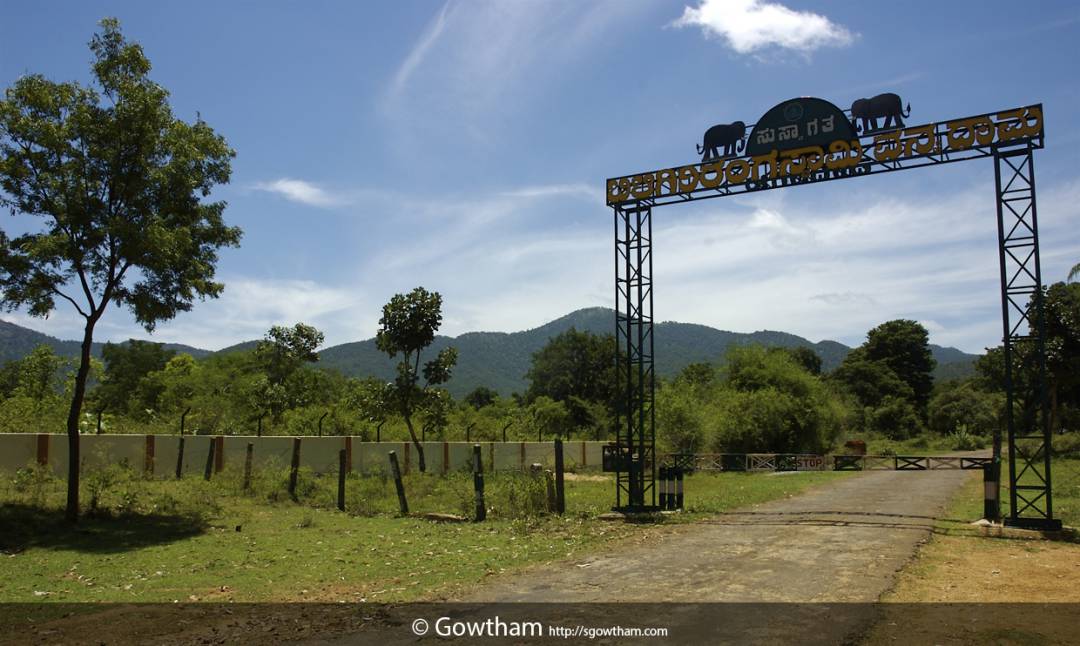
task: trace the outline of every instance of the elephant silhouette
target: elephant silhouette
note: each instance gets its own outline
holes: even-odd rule
[[[741,121],[736,121],[730,124],[721,124],[712,126],[704,133],[702,145],[696,147],[699,154],[703,153],[702,163],[723,157],[732,156],[738,152],[742,152],[746,130],[745,124]],[[723,146],[723,156],[719,151]]]
[[[884,122],[881,129],[888,129],[891,122],[895,120],[894,127],[898,128],[905,127],[902,118],[910,116],[910,104],[908,104],[906,113],[903,109],[901,98],[896,93],[883,93],[868,99],[864,97],[853,102],[851,108],[852,121],[861,120],[861,128],[856,124],[856,132],[868,133],[878,130],[877,119],[884,117]]]

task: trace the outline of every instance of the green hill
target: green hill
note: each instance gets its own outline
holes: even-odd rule
[[[614,333],[614,312],[610,309],[597,307],[578,310],[531,330],[511,333],[495,332],[469,332],[456,337],[437,336],[425,359],[451,344],[459,350],[459,361],[447,389],[456,397],[461,397],[479,386],[487,386],[505,395],[524,392],[528,385],[525,376],[531,364],[531,357],[553,337],[571,328],[601,334]],[[731,345],[758,344],[783,347],[805,346],[811,348],[822,358],[823,370],[828,371],[839,365],[851,348],[834,341],[811,342],[799,336],[777,331],[737,333],[695,324],[663,322],[654,326],[656,369],[661,378],[673,376],[691,362],[718,362]],[[376,348],[374,338],[325,348],[320,351],[320,367],[359,377],[372,376],[390,381],[395,375],[395,364]],[[79,342],[61,340],[0,320],[0,363],[24,356],[39,343],[48,343],[59,355],[78,356]],[[955,379],[972,374],[975,357],[955,349],[931,345],[932,352],[939,363],[935,377]],[[201,358],[212,352],[177,344],[165,344],[169,348]],[[216,351],[222,353],[252,349],[257,341],[247,341]],[[95,344],[94,353],[99,356],[102,344]]]
[[[0,320],[0,364],[26,356],[37,346],[43,344],[50,346],[57,355],[71,357],[78,357],[80,353],[81,341],[60,340],[48,335],[5,321]],[[172,343],[164,343],[165,348],[173,350],[179,353],[187,353],[196,358],[202,358],[212,353],[209,351],[185,345]],[[93,356],[100,358],[104,343],[94,342],[91,351]]]

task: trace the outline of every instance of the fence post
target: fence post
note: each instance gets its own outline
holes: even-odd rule
[[[338,497],[337,504],[339,511],[345,511],[345,486],[347,466],[346,463],[346,452],[344,448],[339,451],[339,464],[338,487]]]
[[[403,516],[408,515],[408,508],[406,496],[396,452],[392,450],[388,453],[398,498],[400,511]]]
[[[554,443],[555,461],[555,478],[556,500],[556,513],[560,515],[565,513],[564,467],[564,458],[563,443],[561,439],[556,439]]]
[[[214,462],[216,444],[216,438],[211,437],[209,443],[209,447],[204,475],[204,480],[209,481],[211,478]]]
[[[684,476],[684,470],[680,467],[675,467],[675,509],[680,510],[684,509],[684,498],[683,494]]]
[[[1000,476],[1000,463],[996,461],[992,461],[983,465],[984,501],[984,518],[992,522],[1000,522],[999,480]]]
[[[294,438],[292,451],[290,473],[288,487],[288,493],[294,501],[298,500],[295,493],[297,484],[300,459],[300,454],[301,442],[300,438]]]
[[[246,448],[245,463],[244,467],[243,484],[243,490],[247,491],[250,489],[250,485],[252,468],[254,443],[248,442]]]
[[[175,473],[176,479],[181,479],[182,475],[185,444],[185,439],[182,435],[179,439],[177,459],[176,469]]]
[[[475,444],[473,448],[473,463],[474,479],[475,501],[475,518],[476,522],[484,521],[486,517],[486,508],[484,498],[484,481],[482,461],[482,452],[480,444]]]

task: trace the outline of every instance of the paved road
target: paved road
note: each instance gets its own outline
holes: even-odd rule
[[[481,620],[509,610],[497,603],[568,603],[576,605],[549,607],[545,619],[557,616],[562,625],[610,626],[672,626],[668,640],[643,640],[639,643],[841,643],[854,639],[875,620],[875,608],[851,602],[874,602],[892,585],[896,574],[912,556],[919,543],[926,540],[950,498],[972,472],[942,471],[870,471],[796,497],[718,516],[715,520],[681,527],[652,544],[628,546],[556,568],[544,568],[493,581],[462,598],[454,614]],[[383,644],[427,642],[411,636],[405,623],[399,633],[380,636]],[[363,643],[362,634],[321,643],[346,644]],[[718,602],[770,605],[700,605]],[[605,643],[582,639],[580,643]],[[611,602],[630,605],[600,605]]]

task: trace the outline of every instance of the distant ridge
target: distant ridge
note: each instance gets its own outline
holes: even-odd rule
[[[38,345],[45,344],[53,348],[55,353],[62,356],[78,357],[81,351],[81,341],[63,340],[5,321],[0,320],[0,364],[26,356]],[[182,344],[164,343],[165,348],[189,354],[196,358],[208,356],[212,352]],[[105,343],[93,342],[91,351],[92,355],[100,358]]]
[[[454,396],[459,398],[479,386],[487,386],[505,395],[524,392],[528,385],[525,375],[531,365],[531,357],[553,337],[571,328],[601,334],[613,333],[615,312],[608,308],[594,307],[577,310],[533,329],[513,333],[495,332],[468,332],[455,337],[437,336],[428,352],[432,356],[446,346],[453,345],[459,352],[458,364],[447,387]],[[834,341],[813,342],[789,333],[768,330],[749,333],[735,333],[697,324],[662,322],[654,326],[657,373],[663,377],[673,376],[690,363],[719,361],[731,345],[758,344],[779,347],[809,346],[822,358],[823,370],[828,371],[838,366],[852,348]],[[321,349],[319,367],[358,377],[372,376],[390,381],[395,376],[395,364],[376,348],[374,338]],[[79,342],[61,340],[0,320],[0,363],[24,356],[40,343],[48,343],[59,355],[78,356]],[[956,379],[971,375],[976,356],[933,344],[929,347],[939,363],[934,376],[940,379]],[[252,349],[258,341],[252,340],[224,348],[216,353],[179,344],[165,344],[169,348],[200,358],[211,355]],[[95,344],[94,353],[99,356],[102,344]]]

